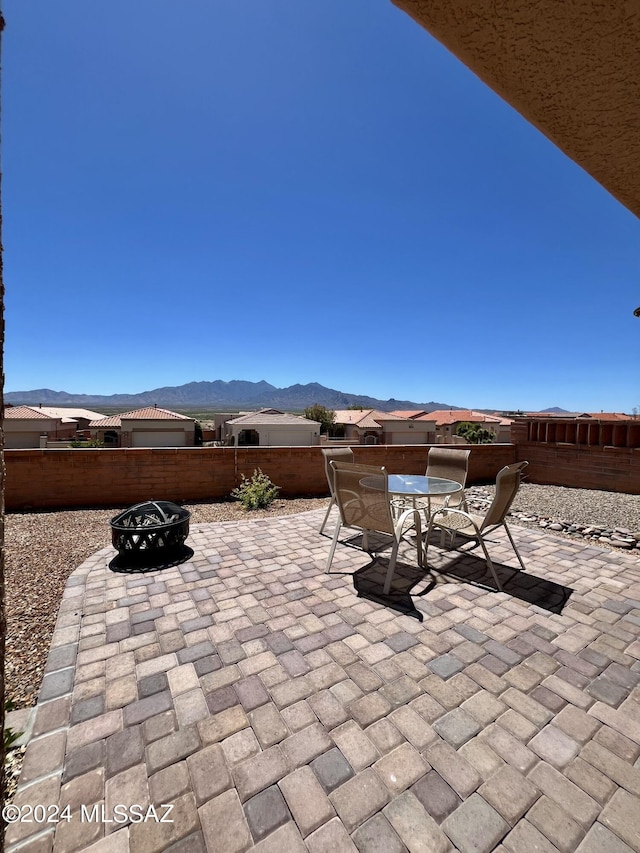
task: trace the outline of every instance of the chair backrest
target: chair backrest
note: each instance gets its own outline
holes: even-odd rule
[[[394,526],[388,492],[388,473],[384,467],[342,462],[332,460],[330,464],[334,472],[334,485],[336,502],[340,512],[343,525],[363,529],[393,534]]]
[[[494,498],[482,522],[481,529],[499,524],[503,522],[515,498],[521,482],[523,469],[528,465],[528,461],[524,461],[503,467],[499,472],[496,479],[496,489]]]
[[[452,480],[459,483],[464,487],[466,482],[468,467],[468,462],[471,450],[432,447],[429,451],[426,475],[432,477],[437,477]]]
[[[346,447],[342,448],[321,449],[325,460],[325,472],[331,495],[334,496],[334,471],[330,464],[332,460],[350,463],[354,462],[354,455],[351,448]]]

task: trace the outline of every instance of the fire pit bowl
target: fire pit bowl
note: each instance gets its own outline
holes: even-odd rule
[[[110,523],[112,530],[112,545],[118,550],[120,558],[128,564],[139,564],[148,567],[153,564],[164,565],[182,550],[189,531],[190,512],[174,503],[167,501],[147,501],[131,507],[113,518]]]

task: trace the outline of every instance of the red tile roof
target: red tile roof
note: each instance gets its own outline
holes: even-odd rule
[[[97,420],[91,421],[89,426],[96,428],[120,428],[123,420],[187,420],[192,421],[193,419],[178,413],[167,410],[157,407],[147,407],[116,415],[110,416]]]
[[[374,409],[363,410],[355,409],[339,410],[335,411],[335,423],[339,424],[354,425],[360,428],[377,429],[381,429],[382,422],[402,420],[407,420],[397,413],[382,412]]]
[[[22,405],[23,406],[13,406],[5,408],[4,417],[8,419],[30,419],[39,420],[37,419],[56,420],[49,415],[36,408]]]
[[[157,407],[147,407],[120,414],[120,419],[133,420],[193,420],[193,419],[181,414],[172,411]]]
[[[577,417],[585,417],[585,416],[600,420],[627,421],[633,419],[629,414],[622,413],[591,412],[593,413],[583,413]]]
[[[113,415],[115,416],[110,416],[97,420],[92,421],[89,423],[89,427],[102,428],[121,428],[121,416],[117,415]]]

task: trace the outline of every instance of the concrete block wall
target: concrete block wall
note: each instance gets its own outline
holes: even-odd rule
[[[517,460],[528,460],[527,479],[532,483],[561,485],[569,487],[620,492],[631,494],[640,494],[640,448],[624,448],[592,446],[580,446],[571,444],[523,442],[517,445]]]
[[[242,473],[249,478],[258,467],[280,488],[282,496],[326,496],[328,492],[321,447],[209,447],[203,448],[131,449],[53,449],[5,450],[5,505],[7,510],[100,506],[124,507],[149,499],[183,501],[225,499],[241,481]],[[527,476],[528,482],[640,494],[640,448],[586,447],[573,445],[520,442],[516,444],[471,446],[468,484],[492,482],[500,468],[515,461],[528,460]],[[429,446],[425,445],[353,446],[355,460],[366,464],[385,465],[391,473],[423,473],[426,469]]]
[[[516,446],[518,460],[528,459],[529,463],[527,470],[529,480],[534,483],[563,485],[569,487],[621,492],[631,494],[640,494],[640,424],[632,419],[626,422],[610,422],[593,419],[559,419],[529,418],[516,420],[512,426],[512,441]]]
[[[151,499],[173,500],[178,502],[226,498],[241,481],[242,473],[249,478],[258,467],[280,488],[283,498],[301,495],[326,496],[328,492],[321,449],[317,447],[219,448],[113,449],[5,450],[5,505],[7,510],[99,506],[120,507]],[[388,446],[354,446],[355,459],[366,464],[383,465],[392,473],[425,473],[429,446]],[[469,483],[493,480],[501,467],[514,461],[516,452],[513,444],[474,446],[470,458]]]

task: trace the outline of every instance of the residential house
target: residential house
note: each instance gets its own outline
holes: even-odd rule
[[[82,408],[68,407],[55,407],[39,405],[37,409],[52,417],[61,419],[65,423],[69,423],[73,422],[76,425],[78,430],[86,429],[91,421],[105,416],[101,413]]]
[[[5,449],[23,449],[45,447],[54,442],[68,442],[78,437],[88,426],[92,419],[103,418],[102,414],[84,409],[67,407],[29,406],[16,406],[6,405],[4,414]]]
[[[471,410],[438,410],[430,412],[427,416],[421,416],[416,420],[420,421],[424,417],[435,420],[436,443],[457,443],[456,430],[460,423],[467,422],[478,424],[492,432],[496,443],[507,443],[511,441],[511,419],[497,415],[491,415]]]
[[[422,421],[403,416],[394,412],[390,413],[372,409],[360,410],[349,409],[335,411],[335,424],[344,426],[344,438],[359,444],[427,444],[434,443],[435,435],[435,422],[427,416]]]
[[[195,446],[195,419],[155,406],[140,409],[91,421],[89,427],[93,436],[99,440],[107,447],[178,447]]]
[[[226,421],[222,428],[225,434],[224,441],[239,446],[310,446],[319,444],[321,423],[316,421],[274,409],[264,409],[256,412],[246,413]]]

